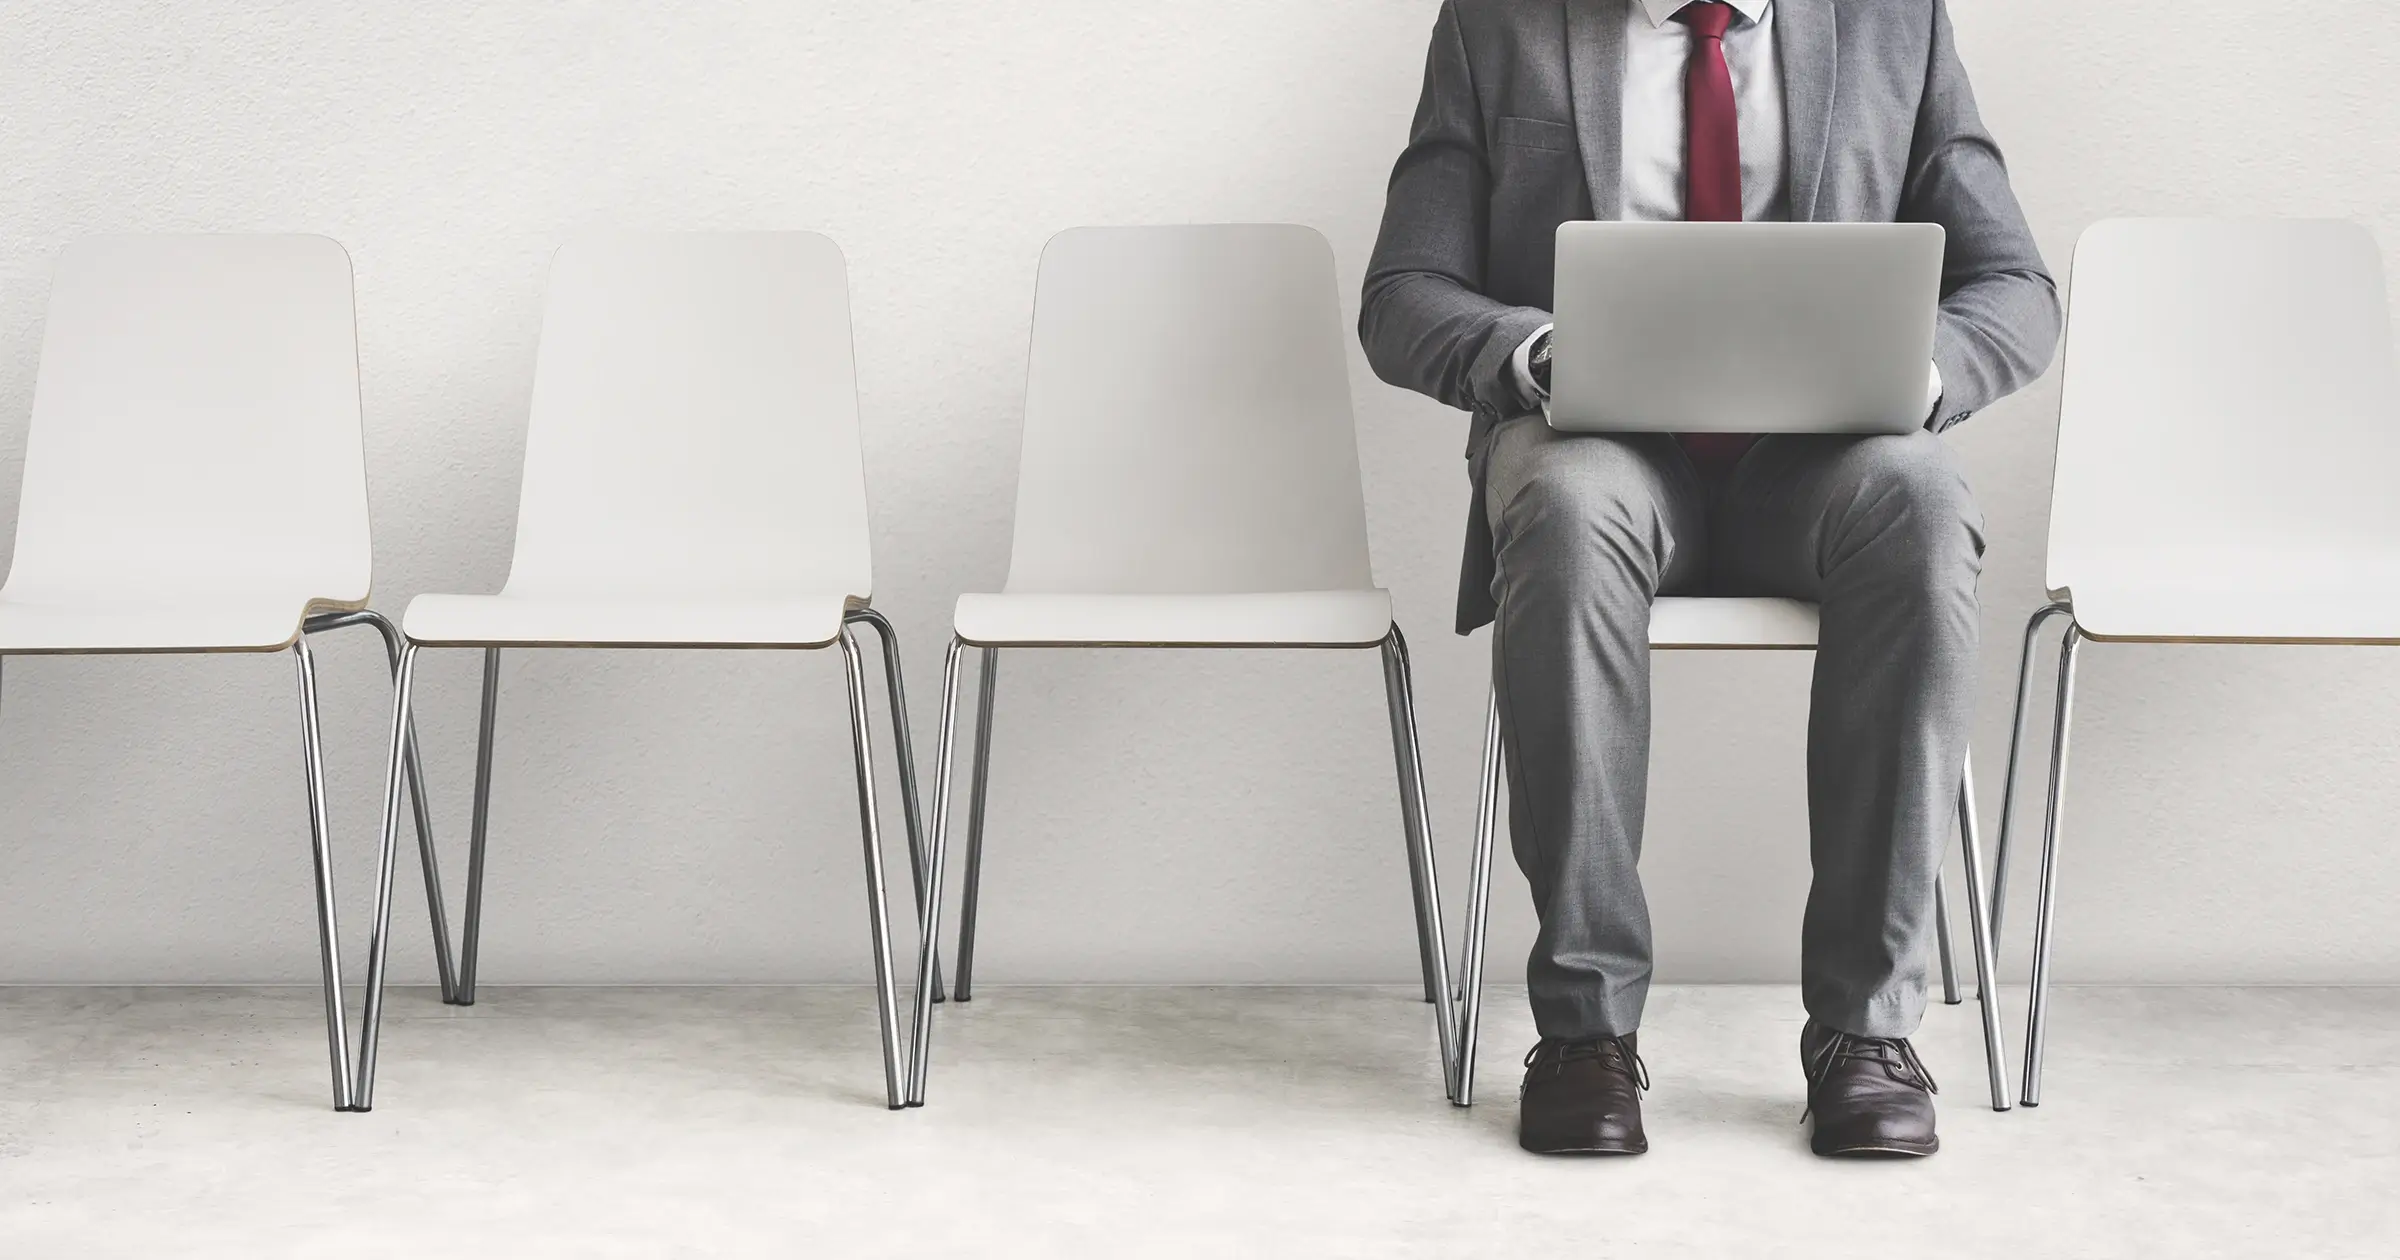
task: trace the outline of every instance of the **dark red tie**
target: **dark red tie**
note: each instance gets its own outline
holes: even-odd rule
[[[1690,221],[1741,222],[1743,214],[1737,101],[1722,42],[1734,15],[1731,5],[1717,0],[1705,0],[1685,6],[1673,19],[1691,29],[1690,54],[1687,71],[1686,219]]]
[[[1685,171],[1687,221],[1738,222],[1744,219],[1737,101],[1722,42],[1735,14],[1731,6],[1718,0],[1705,0],[1685,6],[1674,18],[1691,30],[1691,49],[1687,71],[1687,115]],[[1738,434],[1685,434],[1680,439],[1689,456],[1705,469],[1722,471],[1738,461],[1756,441],[1754,436]]]

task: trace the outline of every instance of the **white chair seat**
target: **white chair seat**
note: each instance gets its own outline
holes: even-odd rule
[[[2071,605],[2075,622],[2084,636],[2095,639],[2186,642],[2400,644],[2400,589],[2300,590],[2216,585],[2114,583],[2075,590]]]
[[[1776,598],[1728,597],[1664,597],[1653,603],[1649,637],[1653,649],[1813,649],[1818,643],[1819,617],[1817,606],[1804,601]]]
[[[1380,590],[1199,595],[991,594],[962,596],[956,605],[955,630],[959,638],[979,646],[1375,646],[1389,635],[1394,621],[1390,594]]]
[[[960,638],[979,646],[1372,646],[1390,632],[1393,608],[1387,591],[1213,595],[966,595],[958,600],[955,629]],[[1667,597],[1653,605],[1650,639],[1656,649],[1814,649],[1818,640],[1818,612],[1814,604],[1789,599]]]
[[[282,651],[292,645],[312,604],[308,599],[286,595],[216,595],[177,601],[53,604],[0,598],[0,653],[98,653],[241,651]]]
[[[789,596],[747,599],[650,597],[563,598],[511,595],[474,596],[433,594],[412,599],[403,618],[403,632],[415,643],[437,646],[748,647],[793,648],[829,646],[838,639],[850,602],[843,596]]]

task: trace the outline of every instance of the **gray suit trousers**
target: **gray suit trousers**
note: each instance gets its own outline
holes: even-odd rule
[[[1527,968],[1533,1011],[1543,1036],[1578,1039],[1634,1032],[1652,973],[1652,931],[1636,867],[1643,838],[1650,724],[1649,605],[1660,594],[1780,596],[1818,602],[1823,612],[1808,734],[1807,775],[1813,880],[1802,931],[1803,1004],[1817,1021],[1864,1036],[1911,1036],[1926,1005],[1934,884],[1953,821],[1967,746],[1976,663],[1983,524],[1955,454],[1932,433],[1876,437],[1766,437],[1729,472],[1704,476],[1668,436],[1559,435],[1536,415],[1501,423],[1476,460],[1495,549],[1495,672],[1510,788],[1512,848],[1534,896],[1541,927]]]

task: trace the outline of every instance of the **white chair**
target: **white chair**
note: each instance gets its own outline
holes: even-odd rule
[[[1652,650],[1816,650],[1820,628],[1816,605],[1787,599],[1666,597],[1654,602],[1649,634]],[[1481,1006],[1492,867],[1498,821],[1502,750],[1496,692],[1488,702],[1468,912],[1468,935],[1461,964],[1464,983],[1460,1014],[1459,1104],[1470,1105]],[[1970,756],[1962,767],[1958,815],[1991,1101],[1994,1111],[2009,1110],[1996,985],[1995,943],[1988,930],[1981,884],[1982,862]],[[1935,890],[1936,934],[1945,1003],[1959,1005],[1945,876],[1937,876]]]
[[[937,938],[962,653],[979,648],[981,671],[955,1001],[971,999],[983,823],[997,659],[1002,649],[1133,647],[1380,649],[1383,655],[1426,998],[1435,1006],[1447,1090],[1455,1065],[1454,1030],[1405,643],[1371,571],[1334,258],[1324,238],[1303,226],[1227,226],[1073,229],[1049,241],[1039,268],[1010,573],[1002,593],[961,597],[946,668],[922,949]],[[922,1104],[929,1058],[933,954],[922,955],[909,1101]]]
[[[503,648],[840,649],[844,653],[888,1104],[901,1106],[901,1062],[864,668],[854,625],[863,622],[880,634],[912,855],[918,823],[899,656],[890,623],[872,610],[868,506],[863,472],[845,262],[832,240],[810,232],[606,235],[572,242],[559,252],[552,267],[534,381],[518,524],[510,576],[497,596],[421,595],[406,608],[394,727],[409,720],[415,655],[421,647],[482,647],[484,666],[465,922],[455,1003],[474,1003],[500,654]],[[368,1010],[357,1106],[371,1105],[385,958],[380,931],[370,963]],[[387,785],[376,922],[388,919],[397,808],[396,785]]]
[[[297,664],[332,1089],[337,1111],[353,1105],[311,634],[362,625],[382,633],[395,671],[401,647],[392,624],[368,608],[372,556],[363,452],[351,264],[340,244],[319,236],[102,236],[72,244],[58,260],[32,411],[13,564],[0,595],[0,655],[291,651]],[[423,853],[432,843],[411,733],[403,756]],[[432,867],[426,869],[444,991],[454,982]]]
[[[2039,1105],[2057,891],[2057,864],[2078,647],[2082,641],[2166,643],[2400,644],[2400,502],[2389,481],[2400,460],[2400,397],[2380,249],[2367,229],[2338,221],[2113,220],[2087,230],[2075,255],[2045,583],[2053,602],[2032,615],[2024,642],[1996,876],[1993,924],[1999,926],[2011,842],[2010,809],[2037,637],[2047,621],[2064,618],[2047,789],[2022,1103]]]

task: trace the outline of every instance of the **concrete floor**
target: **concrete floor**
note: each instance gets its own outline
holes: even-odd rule
[[[2400,990],[2060,990],[2045,1108],[1994,1115],[1985,1105],[1972,1006],[1935,1009],[1920,1044],[1943,1083],[1945,1153],[1920,1164],[1831,1164],[1804,1149],[1794,992],[1771,987],[1660,990],[1645,1027],[1653,1153],[1629,1162],[1537,1162],[1513,1147],[1516,1060],[1531,1036],[1519,993],[1497,990],[1487,1021],[1479,1106],[1462,1113],[1442,1103],[1426,1010],[1402,990],[993,989],[941,1015],[928,1108],[884,1111],[871,1006],[864,991],[833,989],[519,990],[487,988],[477,1009],[449,1010],[421,990],[394,995],[375,1112],[331,1113],[316,993],[302,990],[0,989],[0,1256],[45,1256],[1358,1255],[2362,1256],[2400,1256]]]

